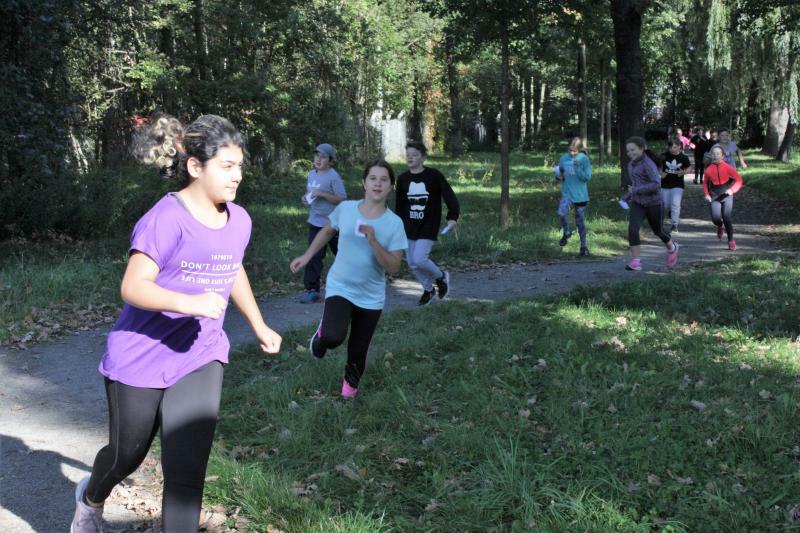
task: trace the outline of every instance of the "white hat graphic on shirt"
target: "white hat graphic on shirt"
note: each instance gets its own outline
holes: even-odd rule
[[[424,211],[429,195],[424,182],[412,182],[409,183],[409,188],[407,196],[409,200],[411,211]]]

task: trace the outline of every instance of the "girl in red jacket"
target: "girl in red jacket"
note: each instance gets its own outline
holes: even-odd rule
[[[705,179],[703,183],[705,198],[710,204],[712,221],[717,228],[717,236],[721,241],[723,233],[723,223],[727,236],[729,250],[736,250],[736,245],[733,235],[732,213],[733,207],[733,195],[739,191],[743,184],[742,178],[732,166],[724,161],[724,154],[721,147],[716,146],[711,149],[711,164],[705,169]]]

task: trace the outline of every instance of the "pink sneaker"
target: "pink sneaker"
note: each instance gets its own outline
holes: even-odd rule
[[[626,265],[626,270],[636,271],[640,271],[642,270],[641,261],[639,258],[632,258]]]
[[[671,269],[676,264],[678,259],[679,247],[678,243],[673,241],[673,251],[667,251],[666,256],[666,266]]]
[[[723,236],[724,232],[724,228],[723,226],[719,226],[716,231],[718,239],[721,240]]]
[[[732,251],[736,250],[737,248],[736,244],[734,240],[730,240],[729,242],[728,240],[728,249]]]
[[[342,385],[341,394],[343,398],[351,399],[355,398],[359,389],[351,387],[347,381],[343,379]]]

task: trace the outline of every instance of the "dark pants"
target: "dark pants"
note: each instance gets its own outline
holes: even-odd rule
[[[703,162],[703,153],[699,157],[695,153],[695,160],[694,165],[695,173],[695,177],[701,184],[704,177],[704,172],[705,168]]]
[[[197,532],[206,470],[218,414],[223,377],[222,363],[212,362],[189,374],[167,389],[154,389],[135,387],[106,379],[106,387],[109,410],[109,444],[100,450],[95,459],[90,480],[86,490],[86,498],[96,504],[106,500],[114,487],[137,469],[144,459],[157,431],[161,430],[161,456],[164,481],[162,508],[163,533]]]
[[[320,342],[327,349],[332,349],[342,344],[347,336],[349,325],[350,333],[347,349],[347,363],[345,369],[345,379],[351,387],[357,388],[366,368],[368,353],[371,341],[381,315],[382,311],[362,308],[355,305],[345,298],[338,296],[326,297],[322,320],[319,327]]]
[[[645,217],[653,231],[665,244],[670,241],[671,237],[669,233],[664,231],[662,226],[663,214],[663,207],[661,203],[656,205],[644,206],[635,202],[631,202],[630,206],[628,236],[630,246],[637,246],[641,244],[639,232]]]
[[[728,195],[711,202],[710,207],[712,221],[717,227],[721,227],[724,223],[728,241],[734,240],[732,217],[733,203],[734,203],[732,195]]]
[[[306,290],[311,290],[320,291],[320,281],[323,268],[323,260],[326,254],[327,247],[323,247],[319,252],[313,256],[306,266],[304,273],[304,285]],[[308,243],[310,244],[322,228],[308,223]],[[338,232],[327,244],[334,256],[337,254],[338,250]]]

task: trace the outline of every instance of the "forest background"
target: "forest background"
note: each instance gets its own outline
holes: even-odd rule
[[[386,123],[397,120],[406,139],[423,139],[433,151],[457,157],[470,149],[502,152],[499,226],[508,225],[509,151],[535,150],[555,153],[566,138],[576,134],[586,139],[594,163],[623,161],[618,140],[637,133],[660,143],[671,126],[729,127],[742,146],[757,147],[778,160],[789,161],[798,117],[800,34],[800,6],[791,0],[571,0],[560,2],[545,0],[316,0],[272,2],[265,0],[4,0],[0,9],[0,206],[0,238],[91,238],[123,235],[162,191],[135,172],[119,171],[131,165],[127,149],[134,127],[153,112],[166,111],[189,121],[203,112],[229,117],[247,135],[250,183],[242,194],[268,195],[271,183],[306,167],[311,148],[323,140],[337,146],[342,164],[353,165],[375,156],[385,145]]]

